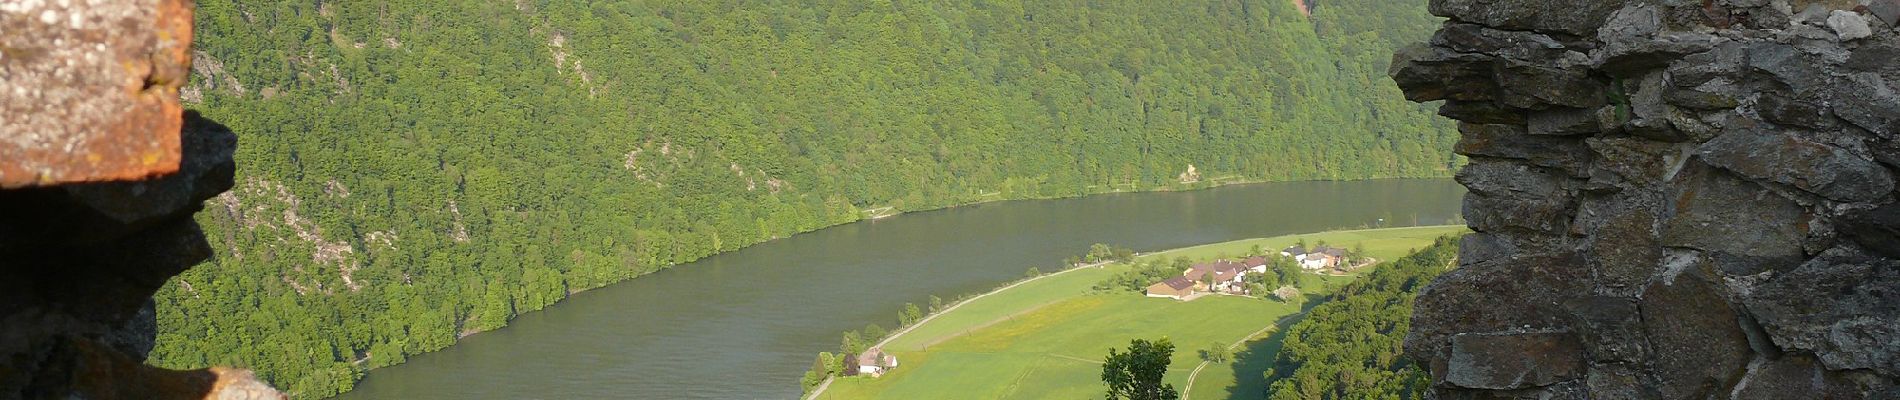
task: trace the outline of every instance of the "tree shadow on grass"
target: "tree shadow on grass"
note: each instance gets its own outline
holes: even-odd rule
[[[1288,332],[1293,325],[1304,319],[1308,311],[1328,300],[1329,296],[1315,295],[1306,295],[1306,300],[1299,313],[1282,317],[1274,323],[1278,328],[1267,337],[1250,341],[1244,344],[1242,349],[1232,355],[1235,384],[1227,388],[1225,398],[1230,400],[1249,399],[1265,399],[1265,390],[1270,383],[1265,375],[1265,371],[1272,368]]]

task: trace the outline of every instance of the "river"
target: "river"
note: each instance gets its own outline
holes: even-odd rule
[[[1439,225],[1455,219],[1465,190],[1451,180],[1440,179],[1246,184],[1198,191],[1098,195],[1072,199],[996,202],[848,224],[764,243],[575,295],[542,311],[521,315],[506,328],[472,336],[442,351],[411,357],[406,364],[375,370],[341,399],[769,399],[796,398],[799,379],[819,351],[837,351],[841,331],[877,323],[890,329],[906,301],[924,305],[931,294],[946,298],[983,291],[1021,276],[1030,266],[1049,271],[1066,257],[1083,253],[1091,243],[1106,243],[1146,251],[1249,238],[1367,226]]]

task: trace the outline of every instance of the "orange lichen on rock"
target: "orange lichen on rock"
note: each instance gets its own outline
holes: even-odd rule
[[[0,1],[0,52],[0,189],[84,182],[132,180],[176,172],[180,158],[179,132],[183,110],[177,93],[190,72],[193,6],[189,0],[145,0],[90,3],[38,0]]]

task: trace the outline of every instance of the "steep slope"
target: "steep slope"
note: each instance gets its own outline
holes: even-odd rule
[[[1445,274],[1419,294],[1405,353],[1431,370],[1431,390],[1440,398],[1580,398],[1679,399],[1900,398],[1900,210],[1894,186],[1900,159],[1900,68],[1893,62],[1900,45],[1900,1],[1517,1],[1434,0],[1432,12],[1453,18],[1429,43],[1402,53],[1393,77],[1414,100],[1448,100],[1440,112],[1462,121],[1458,151],[1473,158],[1457,179],[1471,189],[1465,210],[1475,232],[1463,241],[1460,268]]]
[[[193,17],[188,0],[153,0],[130,2],[0,2],[0,101],[0,399],[282,399],[282,395],[244,370],[221,367],[173,370],[144,365],[156,334],[152,296],[169,278],[212,255],[193,216],[207,199],[231,188],[236,134],[181,107],[179,92],[189,71],[189,49]]]
[[[1401,398],[1408,399],[1422,398],[1428,382],[1423,369],[1402,356],[1401,343],[1409,329],[1409,320],[1417,292],[1433,279],[1452,268],[1457,259],[1458,241],[1449,235],[1392,262],[1380,264],[1372,272],[1341,289],[1326,302],[1308,311],[1306,316],[1288,330],[1283,343],[1265,377],[1270,384],[1264,393],[1264,398],[1277,399]]]
[[[1284,0],[1167,2],[1131,1],[902,3],[870,1],[708,1],[587,3],[566,1],[201,1],[194,80],[183,93],[207,114],[245,133],[236,187],[200,218],[219,256],[168,284],[159,294],[160,339],[153,363],[175,367],[243,365],[302,399],[347,390],[364,369],[402,362],[404,355],[443,348],[465,334],[498,328],[516,313],[542,308],[570,294],[753,243],[889,212],[930,209],[979,201],[1197,187],[1244,180],[1334,179],[1450,175],[1450,129],[1423,107],[1404,102],[1382,73],[1393,45],[1418,40],[1435,24],[1421,5],[1347,0],[1320,4],[1308,20]]]

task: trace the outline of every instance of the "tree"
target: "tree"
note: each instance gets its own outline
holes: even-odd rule
[[[1182,273],[1189,269],[1193,266],[1193,261],[1185,257],[1177,257],[1172,261],[1171,266],[1176,273]]]
[[[874,343],[877,341],[881,340],[888,334],[887,330],[875,323],[873,323],[866,326],[861,337],[865,343]],[[868,348],[868,344],[862,344],[858,347],[861,349]]]
[[[1042,271],[1038,268],[1034,267],[1030,267],[1025,271],[1024,276],[1026,278],[1031,278],[1036,277],[1042,275]]]
[[[937,312],[943,309],[944,304],[941,298],[935,295],[931,295],[929,298],[929,310],[933,313]]]
[[[1153,341],[1134,339],[1125,353],[1112,348],[1103,365],[1102,379],[1108,387],[1107,399],[1148,400],[1176,400],[1180,396],[1173,386],[1162,382],[1175,346],[1166,338]]]
[[[908,326],[917,322],[923,318],[924,314],[922,310],[918,306],[913,303],[906,303],[904,310],[900,314],[901,326]]]
[[[1210,343],[1210,345],[1201,351],[1201,356],[1203,360],[1217,363],[1227,361],[1229,357],[1229,350],[1227,345],[1217,341]]]
[[[815,358],[814,363],[811,367],[803,376],[801,380],[801,385],[807,390],[821,383],[829,374],[831,357],[829,353],[822,352]]]
[[[843,355],[847,356],[861,353],[864,349],[864,344],[858,331],[847,331],[843,333],[841,341],[840,351]]]
[[[1088,263],[1095,263],[1109,260],[1114,257],[1114,251],[1112,247],[1106,244],[1100,243],[1092,244],[1085,258]]]

